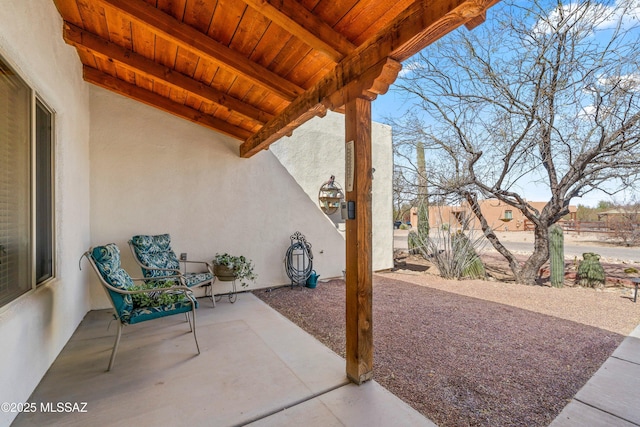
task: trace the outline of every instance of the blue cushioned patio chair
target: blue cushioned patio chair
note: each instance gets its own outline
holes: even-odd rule
[[[132,237],[129,243],[134,258],[141,268],[144,278],[150,278],[170,274],[182,275],[188,288],[205,287],[205,296],[210,298],[215,308],[215,299],[213,298],[212,287],[215,280],[211,263],[203,261],[195,261],[179,260],[175,253],[171,247],[171,239],[169,234],[163,234],[161,235],[137,235]],[[195,265],[200,265],[202,269],[206,269],[206,272],[194,273],[186,273],[186,267],[188,264]],[[185,273],[181,272],[180,263],[185,263]]]
[[[93,247],[83,254],[89,261],[99,278],[115,310],[114,316],[118,322],[118,330],[107,371],[110,371],[114,363],[122,332],[123,325],[138,323],[176,314],[185,313],[190,329],[193,333],[198,354],[200,354],[195,327],[197,302],[191,290],[183,284],[182,276],[157,276],[154,280],[142,279],[133,279],[121,266],[119,249],[116,244],[111,243],[104,246]],[[135,285],[133,280],[143,282],[139,285]]]

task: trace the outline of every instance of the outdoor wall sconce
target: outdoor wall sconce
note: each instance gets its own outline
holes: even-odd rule
[[[320,187],[318,198],[320,207],[325,214],[330,215],[336,212],[340,208],[340,204],[344,197],[343,189],[335,182],[335,176],[331,175],[330,179]]]

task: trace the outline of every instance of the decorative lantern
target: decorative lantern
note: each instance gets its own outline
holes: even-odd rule
[[[343,199],[344,195],[342,188],[335,181],[335,176],[331,175],[330,179],[321,186],[318,197],[320,207],[324,213],[328,215],[332,214],[338,210]]]

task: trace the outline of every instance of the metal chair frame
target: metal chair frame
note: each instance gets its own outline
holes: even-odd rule
[[[186,264],[197,264],[204,265],[209,273],[211,273],[212,277],[211,281],[204,281],[192,287],[192,288],[203,287],[205,288],[205,296],[211,299],[214,309],[216,305],[216,301],[213,294],[213,285],[216,280],[216,277],[214,273],[212,264],[205,261],[199,261],[179,260],[179,263],[183,263],[185,266],[185,270],[184,274],[180,269],[169,269],[149,266],[143,263],[138,257],[132,240],[128,240],[128,244],[135,261],[142,269],[150,270],[171,272],[184,278],[187,269]],[[149,278],[145,278],[145,280],[149,280]]]
[[[91,255],[93,246],[81,256],[80,262],[84,256],[88,259],[90,264],[96,273],[105,291],[114,310],[114,315],[117,321],[118,328],[107,371],[111,371],[115,360],[121,338],[123,326],[128,323],[121,318],[108,290],[121,294],[128,294],[132,295],[137,294],[164,292],[178,293],[184,293],[187,298],[191,301],[192,309],[191,307],[192,317],[189,312],[185,312],[186,318],[190,328],[190,332],[193,333],[198,355],[200,354],[200,350],[196,332],[196,309],[197,303],[193,295],[193,291],[184,284],[184,279],[182,275],[174,275],[158,277],[154,280],[171,279],[178,279],[183,285],[164,288],[148,289],[129,291],[117,288],[106,282]],[[134,282],[138,281],[145,282],[150,278],[134,278],[129,276]]]

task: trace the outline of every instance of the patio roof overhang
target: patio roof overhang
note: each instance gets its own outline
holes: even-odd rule
[[[84,79],[89,82],[155,107],[242,141],[240,156],[250,157],[316,115],[323,115],[327,109],[342,111],[346,102],[356,97],[371,99],[385,92],[401,68],[400,63],[461,24],[472,28],[484,21],[485,11],[498,0],[236,0],[54,0],[64,20],[63,36],[67,43],[76,47],[84,68]]]
[[[350,214],[346,227],[346,372],[351,381],[358,383],[371,379],[373,364],[372,300],[372,222],[371,101],[388,90],[400,71],[402,62],[444,35],[462,25],[470,29],[484,22],[486,10],[499,0],[53,0],[64,20],[63,37],[68,44],[75,46],[84,68],[84,80],[240,140],[239,155],[246,158],[253,156],[313,117],[324,115],[328,109],[345,112],[345,140],[352,173],[347,179],[345,195]]]

